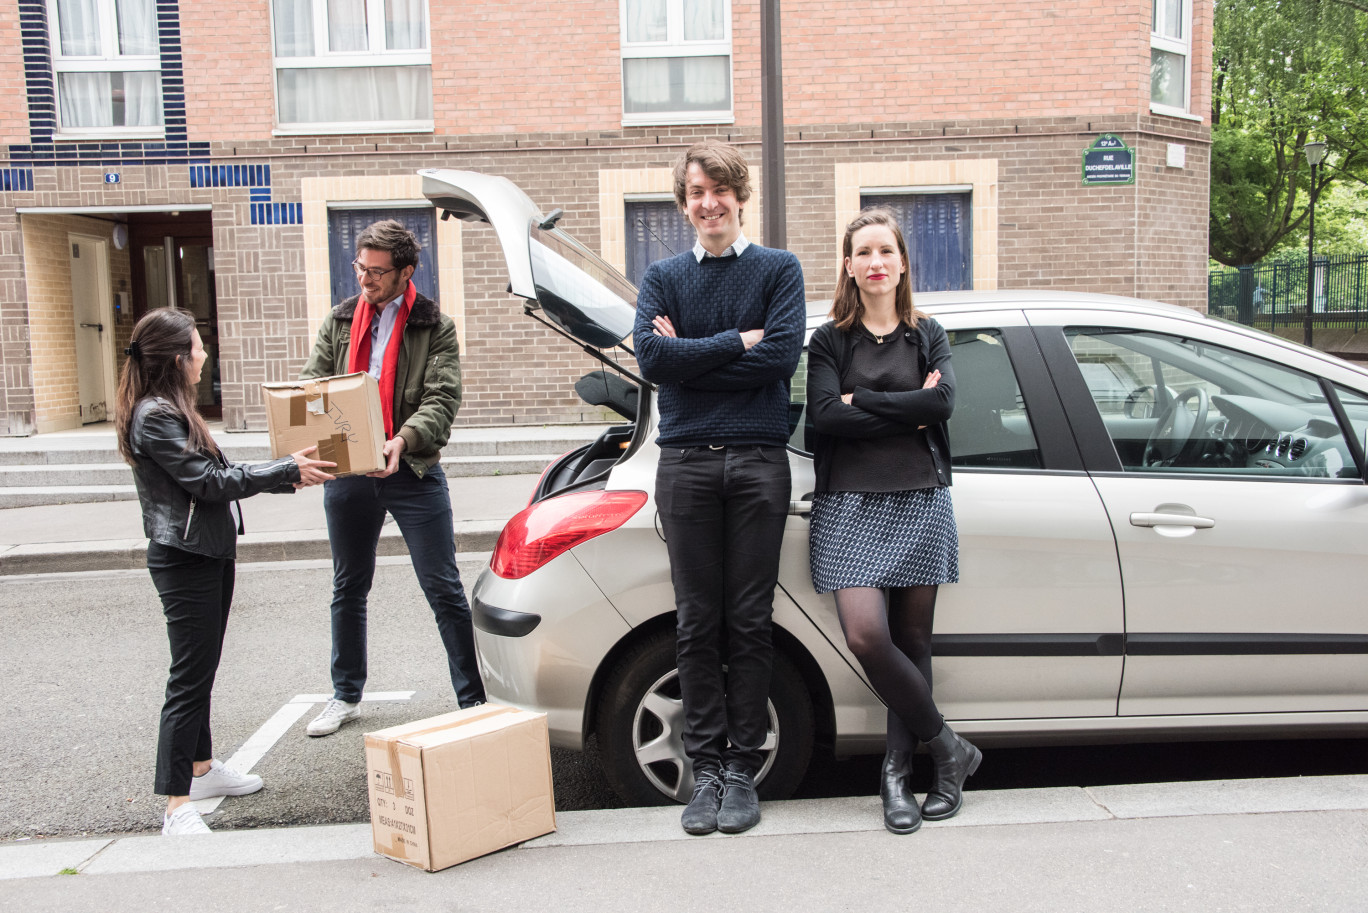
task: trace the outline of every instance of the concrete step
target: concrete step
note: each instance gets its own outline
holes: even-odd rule
[[[20,487],[0,488],[0,509],[9,508],[112,501],[135,500],[137,496],[135,486],[130,485],[99,485],[72,487],[46,487],[26,488]]]
[[[131,466],[121,463],[59,464],[0,466],[0,494],[9,489],[80,489],[132,486],[134,482]],[[443,458],[442,466],[448,476],[482,476],[520,474],[539,474],[560,454],[527,454],[523,455],[456,456]]]
[[[112,463],[19,465],[15,466],[0,466],[0,492],[10,488],[89,487],[132,486],[134,481],[131,468],[124,462]]]
[[[111,441],[110,446],[94,446],[42,445],[37,437],[20,440],[36,442],[30,449],[6,440],[8,447],[0,450],[0,467],[22,466],[97,465],[123,463],[122,457]],[[444,460],[477,457],[542,457],[549,454],[543,465],[551,459],[584,444],[590,438],[553,437],[541,439],[514,439],[510,440],[488,439],[451,441],[442,451]],[[250,435],[261,440],[234,442],[232,434],[220,437],[220,443],[226,456],[233,462],[256,462],[272,459],[271,452],[262,435]]]
[[[147,539],[118,539],[83,542],[43,543],[0,547],[0,576],[128,569],[139,569],[146,566]],[[314,530],[257,534],[248,533],[238,539],[237,558],[238,563],[331,559],[331,552],[326,532]],[[467,521],[457,520],[454,525],[457,554],[482,554],[491,552],[503,527],[502,521],[481,520]],[[400,530],[392,524],[385,524],[376,550],[379,556],[399,556],[409,554]]]

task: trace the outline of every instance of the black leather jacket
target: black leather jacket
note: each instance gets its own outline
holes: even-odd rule
[[[131,448],[135,456],[134,475],[141,505],[145,535],[152,541],[211,558],[236,558],[236,536],[243,531],[231,513],[229,503],[263,492],[293,492],[292,484],[300,479],[298,464],[288,457],[261,464],[233,464],[200,451],[185,452],[189,429],[183,417],[165,400],[148,398],[137,403],[131,429]]]

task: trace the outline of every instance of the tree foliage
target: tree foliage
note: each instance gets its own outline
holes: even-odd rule
[[[1328,142],[1329,156],[1317,175],[1317,195],[1336,184],[1353,184],[1368,193],[1368,0],[1215,0],[1210,238],[1210,257],[1229,266],[1254,263],[1304,230],[1308,212],[1310,171],[1301,148],[1312,139]]]

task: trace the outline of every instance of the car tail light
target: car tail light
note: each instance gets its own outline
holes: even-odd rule
[[[497,541],[490,564],[491,570],[503,579],[517,579],[533,572],[564,552],[592,538],[619,528],[646,503],[648,495],[640,491],[619,490],[581,492],[558,496],[529,506],[509,520]]]

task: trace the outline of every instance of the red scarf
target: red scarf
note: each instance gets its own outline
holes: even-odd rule
[[[417,294],[416,288],[410,279],[400,305],[398,315],[387,345],[383,358],[379,389],[386,436],[386,440],[393,439],[393,401],[399,351],[406,323]],[[362,296],[357,301],[352,326],[348,362],[348,373],[368,373],[370,364],[371,352],[371,324],[379,311]]]

